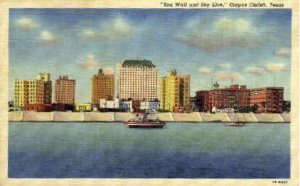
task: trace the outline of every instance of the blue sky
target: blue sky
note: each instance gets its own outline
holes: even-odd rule
[[[97,72],[99,67],[104,68],[106,73],[116,73],[116,64],[126,59],[147,59],[152,60],[159,70],[159,77],[165,76],[167,71],[175,68],[179,74],[191,74],[191,97],[196,90],[210,89],[212,79],[218,81],[222,87],[227,86],[232,83],[246,84],[249,88],[271,86],[281,86],[285,88],[285,99],[290,99],[291,43],[291,9],[285,9],[10,9],[9,26],[9,55],[10,71],[9,79],[10,99],[12,99],[13,79],[34,79],[39,72],[49,72],[53,81],[60,75],[68,74],[70,78],[76,79],[76,102],[90,102],[90,77]]]

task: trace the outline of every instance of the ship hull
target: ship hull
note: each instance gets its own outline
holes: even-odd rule
[[[163,128],[165,126],[165,122],[157,122],[153,123],[149,122],[124,122],[125,125],[130,128]]]

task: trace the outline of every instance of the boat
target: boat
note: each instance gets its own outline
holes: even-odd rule
[[[234,113],[234,121],[232,122],[225,123],[225,126],[229,126],[238,127],[245,126],[246,122],[244,121],[242,121],[238,120],[237,115],[236,117],[236,113]]]
[[[243,126],[247,123],[239,121],[238,121],[234,122],[225,123],[226,126],[230,126],[237,127]]]
[[[163,128],[166,124],[166,122],[162,121],[158,118],[154,119],[149,119],[148,117],[149,113],[147,112],[146,112],[142,114],[142,117],[139,117],[139,114],[136,114],[136,118],[134,118],[124,122],[125,125],[130,128]]]

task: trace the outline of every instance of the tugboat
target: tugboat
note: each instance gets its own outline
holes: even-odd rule
[[[154,119],[149,119],[148,117],[149,113],[147,112],[146,112],[142,114],[142,117],[139,117],[139,114],[136,114],[136,118],[131,119],[128,121],[124,122],[125,125],[130,128],[163,128],[166,124],[165,122],[160,120],[159,118]]]

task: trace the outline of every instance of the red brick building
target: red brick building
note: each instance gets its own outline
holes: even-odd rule
[[[198,107],[200,112],[204,112],[209,111],[215,106],[218,109],[226,109],[230,108],[239,109],[245,107],[249,107],[250,103],[249,97],[250,91],[245,85],[231,85],[230,87],[224,88],[219,88],[218,84],[216,82],[215,86],[216,85],[214,89],[210,90],[198,91],[196,93],[196,104]]]
[[[238,108],[248,107],[250,103],[249,100],[249,96],[250,92],[245,85],[240,85],[242,86],[236,85],[231,85],[230,87],[226,88],[220,88],[214,89],[209,91],[209,110],[211,110],[214,106],[219,109],[224,109],[229,108],[240,109]]]
[[[196,93],[195,100],[195,104],[199,111],[200,112],[206,112],[210,110],[209,101],[209,91],[207,90],[203,90],[201,91],[197,91]]]
[[[196,91],[196,104],[200,112],[205,112],[210,111],[214,106],[220,110],[229,108],[233,108],[237,110],[249,107],[257,107],[256,112],[263,113],[271,112],[274,113],[279,113],[283,112],[283,94],[284,90],[283,87],[269,87],[249,89],[244,85],[238,86],[240,85],[232,85],[227,88],[219,88],[219,85],[217,83],[214,85],[214,89],[210,90]]]
[[[275,113],[279,113],[283,112],[283,96],[284,88],[282,87],[265,87],[263,88],[259,88],[251,89],[250,92],[250,106],[257,106],[257,112],[262,113],[270,112]]]
[[[27,104],[24,106],[24,110],[26,111],[30,111],[43,112],[51,112],[52,110],[52,105],[50,104]]]

